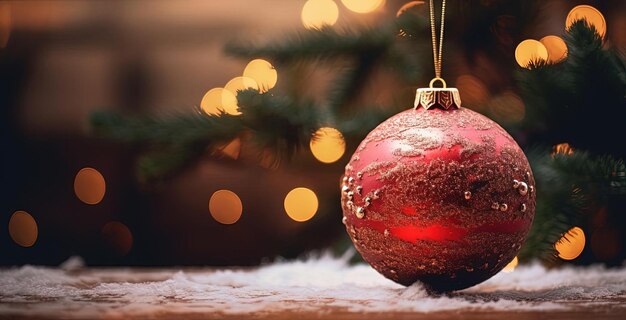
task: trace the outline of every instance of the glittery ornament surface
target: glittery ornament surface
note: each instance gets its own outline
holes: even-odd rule
[[[466,288],[486,280],[502,269],[518,252],[530,228],[535,210],[534,178],[525,155],[510,135],[493,121],[468,109],[445,110],[416,108],[402,112],[385,121],[370,133],[359,146],[346,167],[342,188],[343,221],[356,248],[371,266],[388,278],[405,285],[420,281],[434,291],[446,291]]]

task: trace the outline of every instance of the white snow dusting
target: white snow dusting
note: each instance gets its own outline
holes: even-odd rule
[[[0,271],[0,315],[46,316],[52,313],[68,318],[95,318],[141,316],[161,314],[217,313],[237,315],[291,311],[315,312],[325,310],[342,310],[350,312],[431,312],[459,310],[504,310],[508,311],[573,310],[579,307],[613,302],[617,307],[626,309],[619,301],[626,299],[626,268],[609,269],[597,266],[587,267],[571,267],[549,270],[538,264],[518,267],[513,273],[501,273],[481,284],[467,290],[439,296],[429,296],[419,284],[406,288],[384,278],[367,265],[348,265],[345,260],[324,256],[300,261],[281,262],[253,269],[194,269],[180,270],[116,268],[112,269],[81,268],[77,258],[66,268],[48,268],[28,266]]]

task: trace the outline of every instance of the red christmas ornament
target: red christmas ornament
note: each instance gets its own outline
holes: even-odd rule
[[[463,289],[484,281],[497,273],[516,256],[530,228],[535,210],[534,179],[528,162],[523,152],[511,136],[495,122],[469,109],[461,108],[458,91],[453,88],[418,89],[415,108],[400,113],[383,122],[364,139],[346,167],[342,188],[343,221],[356,248],[372,267],[389,279],[407,286],[419,281],[432,291],[447,291]]]

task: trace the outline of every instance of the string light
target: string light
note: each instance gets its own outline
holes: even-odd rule
[[[585,246],[586,239],[584,233],[582,229],[578,227],[572,227],[567,233],[563,235],[561,239],[555,243],[555,248],[557,251],[560,258],[564,260],[572,260],[578,257],[582,252]]]
[[[100,203],[104,196],[106,191],[106,183],[104,178],[100,172],[93,168],[87,167],[80,170],[76,175],[74,181],[74,190],[77,197],[83,202],[87,204],[94,205]]]
[[[8,227],[10,236],[15,243],[23,247],[30,247],[34,245],[38,237],[38,227],[36,222],[34,218],[28,213],[24,211],[15,211],[9,221],[9,225]]]
[[[257,84],[260,92],[266,92],[275,86],[277,82],[278,78],[277,72],[270,62],[262,59],[256,59],[249,62],[245,68],[243,74],[243,76],[254,80]]]
[[[301,14],[302,24],[309,29],[319,29],[325,26],[331,26],[335,24],[338,18],[339,13],[338,8],[335,2],[331,0],[308,0],[303,7]]]
[[[378,9],[384,5],[385,0],[341,0],[342,3],[350,10],[357,13],[369,13],[374,11]]]
[[[344,154],[346,145],[342,134],[337,129],[329,127],[322,127],[316,131],[310,141],[310,149],[316,159],[324,163],[333,163],[340,159]]]
[[[516,48],[515,53],[515,58],[517,62],[520,66],[528,69],[531,63],[540,60],[548,60],[548,53],[546,47],[540,42],[536,40],[530,39],[522,41]]]
[[[318,209],[318,200],[316,194],[310,189],[302,187],[297,187],[299,188],[292,189],[286,196],[284,200],[284,208],[288,216],[295,221],[302,222],[310,220],[316,213]]]
[[[237,194],[229,190],[219,190],[213,193],[209,201],[209,210],[211,215],[217,222],[228,225],[236,223],[240,218],[242,214],[242,203]]]

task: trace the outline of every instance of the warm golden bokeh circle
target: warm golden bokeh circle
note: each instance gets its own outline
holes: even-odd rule
[[[521,67],[528,68],[531,62],[534,62],[540,60],[548,60],[548,52],[545,46],[541,42],[532,39],[528,39],[523,41],[516,47],[515,54],[515,58],[517,62]]]
[[[84,203],[93,205],[101,202],[106,192],[106,183],[104,178],[100,172],[93,168],[87,167],[80,170],[76,175],[74,181],[74,190],[77,197]]]
[[[603,37],[606,33],[606,22],[604,17],[600,11],[593,7],[588,5],[579,5],[570,10],[567,16],[565,24],[566,29],[570,28],[572,24],[578,20],[583,19],[587,21],[590,24],[594,26],[600,36]]]
[[[572,260],[578,257],[582,252],[585,246],[586,239],[584,233],[582,229],[578,227],[573,227],[558,241],[555,244],[555,249],[557,250],[559,258],[566,260]]]
[[[277,72],[270,62],[262,59],[254,59],[248,63],[243,72],[243,76],[254,80],[258,86],[260,92],[266,92],[275,86],[277,82],[278,78]]]
[[[335,2],[331,0],[308,0],[302,8],[301,17],[303,25],[309,29],[319,29],[325,26],[331,26],[335,24],[339,15],[339,11]]]
[[[209,210],[212,217],[218,222],[224,224],[234,224],[239,220],[242,214],[242,203],[237,194],[229,190],[219,190],[213,193],[209,201]]]
[[[202,109],[205,113],[210,114],[217,115],[223,112],[234,115],[240,114],[237,109],[237,100],[234,94],[229,91],[222,88],[213,88],[206,93],[201,101],[200,105]]]
[[[345,152],[346,144],[343,135],[337,129],[329,127],[322,127],[315,132],[310,142],[310,149],[316,159],[324,163],[331,163],[335,162],[341,158]]]
[[[124,224],[116,221],[112,221],[105,224],[102,229],[101,233],[104,241],[108,248],[116,254],[120,256],[124,256],[129,253],[132,248],[133,242],[133,236],[129,228]]]
[[[224,88],[222,100],[223,104],[224,111],[229,114],[234,115],[238,115],[242,113],[238,110],[237,99],[238,91],[249,89],[259,90],[259,86],[254,79],[247,77],[240,76],[234,78],[227,82]],[[235,97],[234,104],[226,102],[231,100],[230,96]]]
[[[341,0],[342,3],[350,10],[357,13],[368,13],[376,10],[384,5],[385,0]]]
[[[545,47],[548,53],[548,61],[552,63],[556,63],[566,58],[568,51],[567,46],[563,39],[557,36],[553,35],[549,35],[542,38],[540,41]]]
[[[502,270],[504,272],[512,272],[517,267],[518,263],[518,258],[517,256],[513,258],[513,260],[508,263]]]
[[[260,88],[255,80],[249,77],[242,76],[238,76],[228,81],[224,87],[224,89],[230,91],[233,95],[237,96],[238,91],[249,89],[253,89],[257,90]]]
[[[9,221],[9,225],[8,227],[10,236],[15,243],[23,247],[30,247],[34,245],[38,237],[38,227],[36,222],[34,218],[28,213],[24,211],[15,211]]]
[[[315,215],[318,209],[318,200],[316,194],[310,189],[302,187],[298,187],[290,191],[286,196],[284,200],[284,208],[288,216],[295,221],[302,222],[309,220]]]

